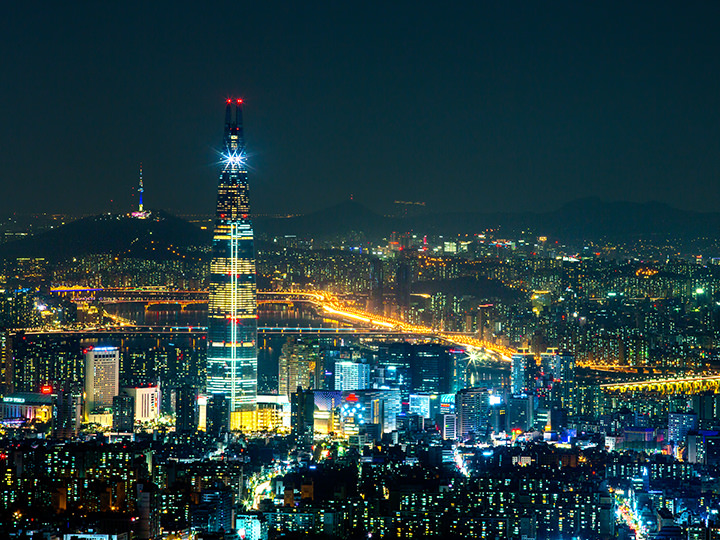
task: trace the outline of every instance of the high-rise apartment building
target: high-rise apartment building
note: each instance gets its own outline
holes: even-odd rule
[[[577,390],[576,386],[575,367],[576,365],[575,356],[567,352],[560,352],[554,349],[550,349],[545,353],[541,353],[541,363],[544,374],[552,380],[551,384],[552,390],[550,404],[555,408],[564,408],[574,412],[576,406]]]
[[[64,389],[57,392],[53,416],[53,437],[60,439],[73,439],[77,437],[80,429],[81,420],[82,394]]]
[[[382,315],[384,311],[384,272],[383,261],[376,257],[372,262],[370,277],[370,282],[371,286],[368,309],[371,311]]]
[[[199,418],[198,401],[198,393],[197,389],[191,386],[186,385],[176,388],[175,393],[176,432],[183,434],[190,434],[197,431]]]
[[[208,399],[206,413],[206,433],[212,436],[217,437],[229,430],[230,426],[230,410],[229,397],[223,394],[214,394]]]
[[[538,371],[534,356],[533,354],[525,352],[519,352],[512,355],[511,361],[512,361],[511,381],[512,391],[515,394],[520,394],[534,389],[534,382]]]
[[[466,437],[470,434],[481,435],[488,429],[490,417],[489,392],[486,388],[473,388],[460,390],[456,395],[456,402],[455,406],[456,416],[456,433],[457,437]]]
[[[698,428],[698,418],[697,414],[691,411],[684,412],[679,411],[677,412],[672,412],[668,414],[668,440],[676,446],[680,446],[684,444],[687,433]]]
[[[224,394],[230,398],[230,413],[256,410],[257,392],[257,303],[253,232],[251,223],[245,147],[242,118],[242,100],[238,99],[234,104],[232,100],[227,101],[222,169],[219,182],[210,274],[207,372],[207,390],[209,394]]]

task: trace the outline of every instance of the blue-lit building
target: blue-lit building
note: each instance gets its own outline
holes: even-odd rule
[[[207,391],[211,394],[225,394],[230,400],[230,412],[253,410],[256,408],[257,388],[257,314],[256,271],[254,253],[253,229],[251,224],[245,146],[242,121],[242,100],[228,100],[226,110],[223,162],[218,188],[217,208],[212,250],[209,303],[207,374]]]

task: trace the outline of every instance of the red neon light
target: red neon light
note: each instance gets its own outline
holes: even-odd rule
[[[50,385],[45,385],[41,386],[41,393],[44,394],[51,394],[52,392],[52,386]]]
[[[358,402],[358,398],[353,392],[346,397],[346,401],[351,402]]]

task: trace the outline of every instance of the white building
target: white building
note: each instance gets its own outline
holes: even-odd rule
[[[85,350],[85,384],[86,416],[97,410],[112,408],[113,398],[119,394],[119,367],[120,355],[118,347],[93,347]]]
[[[127,388],[123,389],[126,393],[134,398],[135,406],[135,421],[148,422],[157,419],[159,415],[160,405],[160,391],[158,386],[151,386],[149,387]]]
[[[442,436],[443,440],[454,440],[457,438],[456,425],[456,414],[442,414]]]

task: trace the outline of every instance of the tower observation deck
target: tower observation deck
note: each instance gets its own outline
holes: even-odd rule
[[[217,206],[213,240],[208,313],[207,391],[211,394],[223,394],[230,399],[230,412],[252,411],[256,408],[257,396],[257,306],[256,273],[254,254],[254,236],[250,216],[249,195],[242,116],[242,99],[227,100],[224,139],[224,150],[218,188]]]

